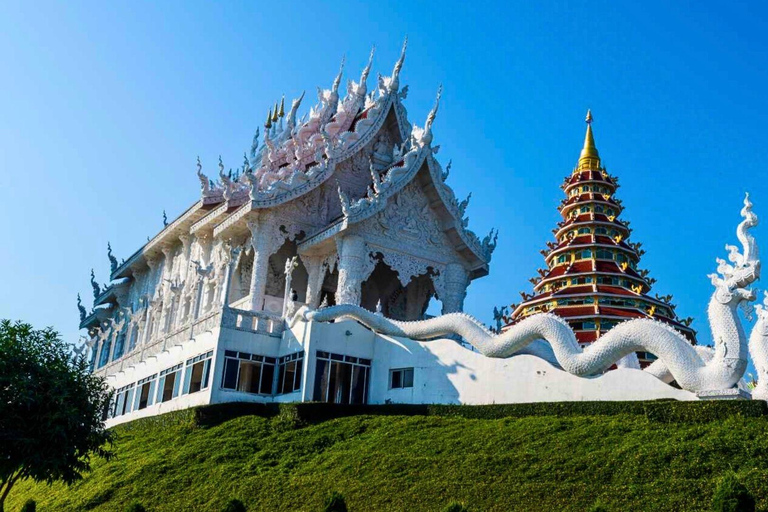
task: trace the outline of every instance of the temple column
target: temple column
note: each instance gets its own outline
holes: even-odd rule
[[[164,256],[163,268],[160,277],[158,288],[161,292],[162,301],[159,321],[159,330],[165,332],[168,325],[168,316],[170,313],[170,306],[173,300],[170,289],[170,280],[172,275],[173,265],[173,252],[170,246],[164,246],[162,249]]]
[[[325,268],[322,257],[300,255],[301,259],[307,270],[308,274],[308,280],[305,301],[308,307],[315,309],[319,306],[322,285],[325,275]]]
[[[251,279],[249,287],[249,294],[251,298],[250,309],[254,311],[262,310],[268,273],[269,258],[274,250],[276,250],[275,245],[280,241],[274,236],[274,227],[268,222],[253,220],[248,222],[248,226],[251,233],[251,241],[254,252],[254,256]]]
[[[462,312],[467,289],[469,282],[469,277],[467,272],[462,265],[455,263],[446,265],[444,277],[444,289],[443,296],[440,297],[442,304],[442,314],[457,312]]]
[[[365,240],[361,236],[355,235],[348,235],[337,241],[339,246],[338,281],[336,296],[336,304],[347,304],[360,305],[361,297],[361,285],[366,276],[364,274],[366,266],[367,252],[367,248]]]

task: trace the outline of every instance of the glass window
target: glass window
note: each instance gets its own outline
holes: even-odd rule
[[[299,352],[291,355],[280,357],[279,362],[277,385],[277,394],[291,393],[301,389],[301,382],[303,366],[303,352]],[[344,357],[333,354],[332,357]]]
[[[159,403],[165,402],[177,397],[180,389],[182,364],[178,364],[161,372],[158,382],[158,390],[156,400]]]
[[[390,389],[407,388],[412,388],[413,384],[414,368],[403,368],[401,369],[394,369],[390,371]]]
[[[187,360],[185,374],[184,393],[194,393],[202,390],[208,387],[210,370],[210,365],[213,352],[211,351]]]
[[[359,358],[356,363],[345,361],[344,356],[336,354],[329,354],[327,358],[322,358],[319,351],[316,366],[314,400],[318,401],[343,404],[362,404],[367,402],[367,394],[368,374],[370,370],[371,360]]]
[[[275,358],[241,352],[225,351],[224,371],[222,377],[222,388],[257,394],[272,394],[274,376]]]

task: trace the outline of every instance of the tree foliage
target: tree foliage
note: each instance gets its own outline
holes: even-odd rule
[[[108,448],[112,440],[112,433],[106,430],[101,416],[111,399],[111,394],[103,379],[90,373],[84,357],[75,358],[57,332],[50,328],[35,331],[30,324],[1,320],[0,325],[0,511],[14,483],[27,478],[51,483],[58,480],[70,484],[82,478],[82,474],[90,468],[90,458],[94,454],[108,458],[112,455]]]

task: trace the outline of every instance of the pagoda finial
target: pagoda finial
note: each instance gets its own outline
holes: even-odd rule
[[[577,169],[589,168],[599,168],[600,164],[600,159],[599,154],[596,148],[591,125],[593,121],[591,110],[588,109],[585,120],[587,124],[587,128],[583,147],[581,151]]]
[[[283,118],[285,115],[284,107],[285,101],[285,96],[283,95],[281,99],[280,104],[278,116],[279,118]]]
[[[268,129],[272,127],[272,111],[271,106],[268,112],[267,118],[264,126]]]
[[[273,123],[276,123],[278,120],[278,104],[279,103],[275,102],[273,114],[272,119],[271,119]]]

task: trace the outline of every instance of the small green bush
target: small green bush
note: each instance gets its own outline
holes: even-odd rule
[[[345,500],[342,494],[335,491],[326,499],[323,512],[348,512]]]
[[[236,499],[232,499],[224,506],[223,512],[246,512],[246,508],[244,504],[240,500]]]
[[[134,502],[127,507],[126,512],[147,512],[144,506],[137,502]]]
[[[21,509],[21,512],[36,512],[36,504],[35,500],[31,499],[28,499],[24,504]]]
[[[715,491],[712,502],[712,510],[716,512],[755,512],[755,499],[749,492],[744,485],[740,483],[734,473],[728,472],[720,481]]]
[[[601,502],[597,500],[588,510],[588,512],[608,512],[608,508]]]
[[[462,504],[457,502],[451,502],[444,510],[444,512],[469,512],[468,508]]]

